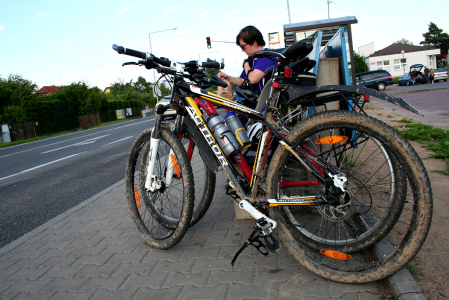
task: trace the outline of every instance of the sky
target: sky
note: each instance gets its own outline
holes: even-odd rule
[[[181,62],[208,58],[225,61],[225,72],[236,77],[240,74],[245,55],[235,43],[236,36],[244,26],[253,25],[259,29],[268,43],[268,33],[279,31],[283,40],[283,25],[289,23],[289,11],[291,23],[328,19],[328,0],[251,1],[233,0],[224,1],[188,0],[180,1],[104,0],[37,0],[0,0],[0,76],[5,79],[11,74],[33,81],[40,87],[50,85],[68,85],[73,82],[85,82],[90,86],[97,86],[102,90],[119,80],[130,81],[142,76],[148,81],[154,81],[153,72],[137,66],[121,67],[122,62],[137,61],[131,57],[117,54],[112,48],[112,43],[140,51],[150,52],[149,32],[151,37],[152,51],[154,55]],[[422,34],[427,32],[431,21],[449,34],[449,6],[446,0],[418,0],[371,1],[337,0],[329,4],[330,18],[356,16],[358,24],[352,24],[354,50],[361,46],[374,42],[375,50],[381,50],[403,37],[418,45],[423,39]],[[212,41],[212,49],[207,48],[205,39],[209,36]],[[221,43],[216,41],[227,41],[233,43]]]

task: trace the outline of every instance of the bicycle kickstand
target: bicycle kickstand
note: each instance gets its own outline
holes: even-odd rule
[[[231,262],[232,267],[233,266],[238,257],[243,251],[246,247],[251,246],[255,247],[260,253],[266,257],[270,256],[280,251],[280,243],[272,234],[271,228],[269,228],[270,224],[263,218],[257,220],[253,226],[254,230],[236,254]],[[263,243],[260,239],[261,236],[264,241]]]

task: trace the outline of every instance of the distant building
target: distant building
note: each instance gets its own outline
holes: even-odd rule
[[[103,92],[105,94],[106,94],[110,93],[113,89],[113,87],[106,87]]]
[[[37,94],[40,96],[47,96],[53,94],[58,90],[59,90],[59,87],[53,86],[45,86],[43,87],[37,91]]]
[[[373,53],[369,56],[365,58],[365,62],[366,62],[370,71],[375,70],[386,70],[394,77],[399,77],[408,72],[410,67],[415,64],[422,64],[430,69],[431,68],[436,68],[436,56],[440,54],[440,49],[432,47],[398,44],[393,43],[392,45]]]

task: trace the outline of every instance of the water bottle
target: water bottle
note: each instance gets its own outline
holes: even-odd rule
[[[216,140],[226,156],[232,156],[238,152],[239,152],[241,148],[239,143],[237,141],[229,128],[224,124],[224,120],[220,115],[216,114],[211,114],[208,119],[207,123],[210,129],[211,129]]]
[[[241,146],[242,150],[247,148],[251,146],[251,144],[246,130],[241,123],[237,115],[233,112],[228,112],[225,117],[226,123],[229,128],[234,135]]]

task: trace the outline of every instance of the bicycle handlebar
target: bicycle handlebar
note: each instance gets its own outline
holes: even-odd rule
[[[227,87],[228,85],[229,84],[225,82],[220,80],[218,80],[220,81],[207,78],[204,78],[203,81],[210,84],[223,87]]]
[[[147,57],[147,53],[142,52],[131,49],[125,48],[123,46],[119,46],[115,44],[111,47],[120,54],[123,54],[136,57],[143,59],[146,59]]]

